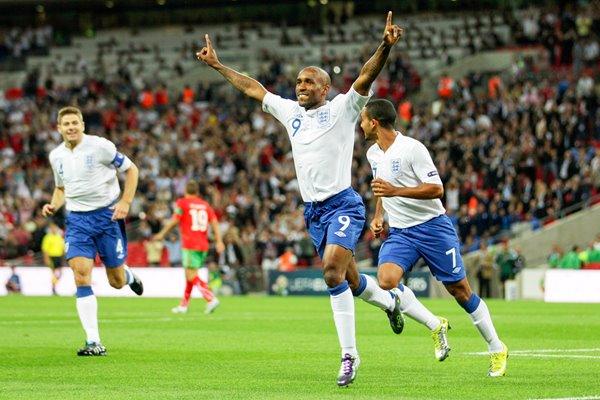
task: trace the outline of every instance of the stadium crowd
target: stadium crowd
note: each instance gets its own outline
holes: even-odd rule
[[[176,98],[168,93],[168,82],[144,80],[122,67],[114,74],[89,73],[82,84],[63,88],[50,79],[37,83],[36,90],[0,92],[0,260],[38,255],[48,222],[40,215],[40,205],[49,200],[53,184],[47,154],[63,140],[55,129],[57,109],[66,104],[78,105],[83,110],[87,133],[107,136],[140,167],[140,184],[130,212],[130,239],[143,243],[161,229],[161,222],[169,219],[174,200],[182,195],[187,180],[199,180],[205,196],[219,215],[222,230],[239,249],[237,264],[251,268],[277,269],[278,259],[291,245],[301,267],[319,263],[303,225],[303,207],[297,186],[290,148],[283,128],[256,104],[221,85],[188,85]],[[581,9],[577,15],[567,11],[560,16],[549,11],[532,13],[516,31],[516,44],[536,49],[534,56],[517,56],[510,70],[487,75],[473,73],[446,82],[435,101],[424,104],[410,103],[410,94],[419,89],[420,76],[404,55],[396,55],[376,83],[376,97],[388,97],[398,105],[401,129],[430,148],[445,185],[445,205],[458,229],[464,252],[479,249],[481,240],[496,242],[509,236],[518,224],[536,227],[551,223],[572,206],[591,200],[600,188],[600,157],[599,64],[597,16],[589,23],[580,21],[593,14]],[[275,55],[269,55],[258,78],[270,91],[293,98],[295,79],[293,65]],[[372,174],[364,156],[367,145],[357,127],[353,185],[364,197],[370,215],[374,204],[369,186]],[[361,60],[324,60],[323,67],[329,70],[342,61],[343,78],[334,80],[335,91],[346,91]],[[360,255],[376,254],[379,243],[366,230]],[[549,29],[557,38],[548,39]],[[360,57],[369,56],[369,48]]]

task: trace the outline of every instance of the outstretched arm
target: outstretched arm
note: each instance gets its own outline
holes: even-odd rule
[[[403,29],[397,26],[392,24],[392,12],[390,11],[387,16],[386,26],[384,32],[382,42],[377,49],[371,58],[366,62],[362,68],[359,76],[356,80],[353,85],[354,90],[361,95],[366,96],[368,93],[372,84],[375,80],[384,66],[392,47],[398,42],[403,34]]]
[[[262,103],[263,99],[267,92],[263,85],[256,80],[240,73],[224,65],[218,60],[216,52],[207,33],[205,36],[206,46],[196,53],[198,60],[203,61],[209,66],[214,69],[222,75],[237,89],[249,97]]]

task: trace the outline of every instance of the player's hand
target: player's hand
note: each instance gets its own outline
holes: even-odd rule
[[[380,197],[391,197],[395,196],[395,191],[396,187],[385,181],[379,178],[375,178],[371,183],[371,187],[375,196]]]
[[[218,254],[220,254],[224,252],[225,248],[224,242],[220,241],[216,243],[215,248]]]
[[[42,214],[44,217],[53,216],[56,211],[55,207],[52,205],[48,203],[46,205],[45,203],[42,209]]]
[[[399,41],[403,34],[403,29],[396,25],[392,24],[392,13],[393,12],[389,11],[387,17],[386,25],[383,36],[383,42],[390,47],[394,45]]]
[[[155,235],[150,238],[150,241],[162,241],[163,239],[163,235],[160,234],[160,233]]]
[[[108,209],[114,210],[111,220],[117,220],[126,218],[128,214],[130,208],[130,204],[123,200],[121,200],[111,207]]]
[[[213,47],[210,39],[208,34],[205,34],[206,47],[204,47],[198,52],[196,54],[198,60],[203,61],[210,67],[214,67],[219,64],[219,60],[218,60],[216,52]]]
[[[371,221],[370,225],[370,229],[373,234],[377,239],[383,231],[383,218],[377,217],[376,217]]]

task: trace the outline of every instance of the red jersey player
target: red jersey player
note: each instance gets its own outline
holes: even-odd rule
[[[154,236],[153,240],[163,240],[164,236],[174,227],[179,224],[181,233],[182,245],[182,263],[185,269],[186,285],[184,295],[179,306],[172,309],[173,313],[186,313],[193,287],[197,285],[203,297],[207,301],[206,314],[211,313],[220,303],[208,286],[208,268],[204,265],[209,248],[208,236],[207,236],[209,224],[212,228],[215,238],[216,251],[220,254],[224,251],[224,246],[219,229],[217,217],[209,204],[199,197],[199,185],[195,182],[188,182],[186,186],[185,195],[176,201],[176,208],[170,220],[159,233]]]

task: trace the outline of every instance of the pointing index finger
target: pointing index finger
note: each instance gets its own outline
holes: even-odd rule
[[[386,23],[388,26],[392,24],[392,11],[389,11],[387,16],[387,20]]]
[[[212,44],[208,34],[205,34],[205,39],[207,46],[208,47],[212,47]]]

